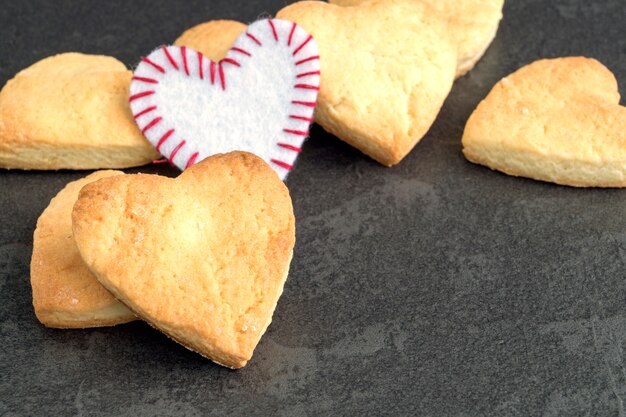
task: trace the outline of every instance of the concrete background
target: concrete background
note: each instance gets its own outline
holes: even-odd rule
[[[466,162],[461,153],[460,137],[469,114],[500,78],[537,58],[576,55],[595,57],[612,69],[626,92],[625,0],[506,0],[505,17],[493,45],[475,69],[456,84],[431,132],[398,167],[386,169],[316,127],[287,183],[293,196],[297,221],[297,245],[288,282],[269,329],[248,366],[238,372],[224,369],[179,346],[143,323],[85,331],[47,330],[36,321],[31,304],[29,265],[35,221],[52,196],[66,183],[88,172],[0,172],[0,415],[251,415],[624,416],[626,324],[626,192],[619,190],[580,190],[509,177]],[[0,8],[0,81],[3,85],[16,72],[42,58],[65,50],[114,55],[130,66],[156,45],[170,42],[190,26],[216,17],[248,21],[275,13],[285,2],[259,0],[94,2],[32,0],[6,3]],[[175,175],[176,171],[160,164],[127,171]]]

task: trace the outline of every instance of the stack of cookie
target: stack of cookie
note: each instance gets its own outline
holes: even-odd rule
[[[36,315],[45,326],[61,328],[81,328],[114,325],[141,318],[176,341],[224,366],[238,368],[245,365],[269,323],[286,279],[295,241],[295,222],[291,200],[287,188],[270,167],[259,158],[249,153],[235,152],[206,158],[175,179],[152,175],[126,175],[118,171],[100,171],[67,185],[54,199],[38,220],[31,266],[31,281]]]
[[[118,171],[100,171],[67,185],[51,202],[37,223],[31,269],[34,305],[38,319],[48,327],[75,328],[113,325],[141,318],[179,342],[223,365],[235,368],[245,365],[268,325],[286,279],[293,250],[295,221],[288,191],[282,181],[292,167],[312,121],[387,167],[399,163],[429,131],[455,80],[472,69],[494,38],[502,16],[503,0],[332,0],[298,2],[279,11],[276,19],[262,20],[249,26],[233,21],[212,20],[187,30],[170,47],[162,46],[143,59],[134,74],[115,58],[71,53],[49,57],[18,73],[0,92],[0,167],[23,169],[93,169],[139,167],[164,155],[185,172],[176,179],[147,175],[127,175]],[[462,140],[466,159],[509,174],[574,186],[626,187],[626,109],[620,106],[616,78],[601,64],[588,58],[563,58],[535,62],[499,82],[470,118]],[[205,113],[215,117],[208,124]]]

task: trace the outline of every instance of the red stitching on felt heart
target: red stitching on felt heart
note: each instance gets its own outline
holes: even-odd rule
[[[176,155],[182,147],[186,144],[186,140],[182,139],[184,140],[181,140],[171,153],[169,159],[169,160],[173,162]]]
[[[234,59],[230,58],[225,58],[220,61],[220,64],[225,63],[231,64],[237,66],[237,67],[241,67],[240,63]]]
[[[259,39],[254,36],[254,35],[247,32],[246,31],[246,36],[255,42],[258,46],[262,46],[262,44]]]
[[[222,90],[226,90],[226,81],[223,66],[221,61],[218,65],[219,77],[220,77]]]
[[[294,88],[299,89],[305,89],[319,91],[319,86],[315,85],[303,84],[296,84],[294,87]]]
[[[145,77],[134,76],[133,75],[132,80],[144,82],[154,84],[158,84],[158,82],[156,79]]]
[[[301,148],[288,144],[279,142],[277,145],[285,149],[291,150],[299,153],[300,151],[301,153]]]
[[[195,152],[195,153],[191,155],[191,156],[188,160],[185,166],[185,170],[186,169],[193,165],[195,162],[199,154],[199,152]]]
[[[296,74],[296,78],[301,78],[309,76],[320,75],[320,71],[311,71],[309,72],[301,73],[297,75]]]
[[[317,56],[312,56],[301,60],[296,62],[295,65],[300,65],[313,60],[317,60],[320,58],[318,54]]]
[[[299,136],[308,136],[308,131],[302,131],[290,129],[285,129],[287,128],[283,129],[283,132]]]
[[[152,90],[150,91],[146,91],[133,95],[129,98],[129,102],[131,102],[138,99],[152,95],[156,92]]]
[[[269,19],[268,21],[272,31],[274,37],[277,42],[278,42],[278,35],[274,24],[272,20],[273,19]]]
[[[232,47],[231,50],[232,51],[238,52],[243,54],[249,57],[251,57],[252,56],[250,52],[241,48],[236,47]]]
[[[197,54],[198,63],[200,79],[204,80],[204,76],[202,62],[202,57],[203,57],[202,53],[198,51]]]
[[[298,25],[294,22],[292,25],[292,27],[289,36],[287,45],[290,46],[291,46],[292,40],[295,30],[297,26]]]
[[[165,55],[172,66],[177,70],[179,70],[179,68],[175,61],[169,52],[168,48],[165,46],[163,46],[162,49]]]
[[[211,84],[215,84],[216,69],[216,65],[214,61],[211,60],[210,65],[210,76]]]
[[[306,45],[307,44],[313,39],[312,35],[309,35],[307,39],[299,46],[296,49],[293,53],[292,55],[295,56],[303,49]]]
[[[153,127],[155,126],[162,121],[162,116],[161,118],[160,116],[155,118],[145,126],[142,130],[142,134],[144,134]]]
[[[296,101],[292,101],[291,103],[295,105],[299,105],[309,107],[314,107],[316,106],[316,102],[312,102]]]
[[[188,77],[190,75],[187,62],[186,49],[185,45],[180,47],[183,63],[185,72]]]
[[[142,62],[144,62],[150,65],[156,69],[158,71],[163,74],[165,74],[165,72],[164,68],[150,60],[148,57],[143,57],[142,60]]]
[[[271,159],[271,163],[272,162],[281,167],[285,169],[290,170],[294,167],[293,166],[283,161],[275,159]]]
[[[157,144],[156,149],[159,153],[160,152],[160,148],[172,135],[175,131],[175,129],[171,129],[165,133],[160,139]]]
[[[146,108],[135,115],[134,114],[134,119],[136,120],[141,116],[151,112],[157,109],[157,105]]]
[[[166,45],[162,47],[163,58],[156,56],[142,58],[142,62],[162,74],[167,72],[164,64],[168,63],[176,70],[184,69],[186,76],[197,76],[201,80],[205,80],[204,59],[208,61],[208,77],[214,86],[219,76],[219,86],[225,91],[227,86],[226,64],[240,69],[243,64],[231,54],[237,54],[241,56],[253,57],[249,44],[239,41],[232,47],[226,57],[217,63],[204,57],[201,53],[196,51],[198,64],[197,73],[192,73],[185,46],[178,47],[180,58],[176,60]],[[313,122],[312,110],[316,105],[316,101],[307,100],[308,96],[300,93],[290,103],[307,109],[302,111],[307,115],[291,114],[287,118],[296,122],[283,129],[284,140],[275,143],[278,148],[300,154],[302,139],[309,135],[308,124]],[[267,29],[276,42],[280,44],[280,38],[284,37],[287,46],[292,46],[295,39],[302,39],[296,48],[291,51],[291,56],[296,57],[314,38],[305,32],[297,36],[298,25],[290,22],[288,26],[284,22],[268,19]],[[187,168],[194,164],[200,156],[200,152],[185,146],[189,143],[178,136],[176,146],[169,153],[168,160],[172,164],[182,149],[186,149],[186,160],[180,161],[178,166]],[[156,149],[160,152],[163,145],[176,136],[176,131],[173,127],[163,133],[164,128],[160,127],[157,134],[162,135],[156,144]],[[269,162],[287,171],[294,167],[287,160],[292,161],[283,151],[284,157],[268,156]],[[155,114],[148,123],[143,123],[142,134],[149,132],[165,122],[163,115]],[[292,83],[293,90],[302,90],[319,91],[319,78],[306,83]],[[301,79],[307,77],[320,76],[319,65],[307,68],[294,75],[295,79]],[[155,90],[137,91],[136,87],[128,101],[132,102],[155,94]],[[134,119],[158,110],[156,105],[139,109],[133,103]],[[133,75],[133,81],[150,84],[159,84],[159,77],[154,78]],[[249,29],[243,38],[248,39],[257,47],[263,47],[263,42]],[[295,66],[299,66],[320,59],[319,55],[311,55],[291,63]],[[298,123],[307,122],[306,129],[298,128]],[[276,25],[280,22],[280,32]],[[312,53],[315,49],[309,49]],[[257,29],[262,27],[257,25]]]
[[[293,119],[306,121],[311,123],[315,120],[314,119],[310,117],[306,117],[297,115],[290,115],[289,118]]]

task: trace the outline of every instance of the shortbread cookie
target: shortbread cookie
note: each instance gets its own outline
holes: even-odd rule
[[[596,60],[580,57],[571,57],[536,61],[500,81],[472,114],[466,126],[463,138],[464,153],[467,159],[514,176],[521,176],[566,185],[584,187],[626,187],[626,108],[619,105],[620,97],[616,80],[612,73]]]
[[[399,162],[429,130],[451,88],[455,75],[457,50],[455,42],[446,34],[447,26],[431,8],[413,0],[377,0],[359,7],[342,7],[322,2],[310,1],[299,2],[282,9],[277,16],[297,23],[314,36],[320,51],[321,83],[315,120],[325,129],[385,165],[390,166]]]
[[[214,61],[218,61],[225,57],[239,35],[245,31],[247,26],[240,22],[229,20],[215,20],[199,24],[185,31],[174,43],[174,45],[188,47],[200,52],[208,58]]]
[[[130,167],[146,164],[159,156],[152,146],[147,142],[133,121],[128,102],[128,94],[131,74],[122,63],[112,57],[69,53],[65,53],[42,60],[20,72],[6,84],[0,93],[0,167],[7,168],[52,170],[57,169],[85,169]]]
[[[81,188],[85,185],[103,178],[124,174],[119,171],[99,171],[79,180],[71,182],[53,198],[38,220],[36,229],[34,233],[33,250],[31,261],[31,282],[33,294],[33,303],[37,317],[45,326],[59,328],[82,328],[115,325],[135,320],[136,316],[122,304],[115,299],[97,280],[82,261],[72,235],[72,210]]]
[[[227,367],[239,368],[245,365],[269,323],[286,279],[295,241],[295,220],[288,190],[271,168],[259,158],[249,153],[234,152],[210,157],[186,170],[176,179],[150,175],[127,175],[109,178],[84,187],[74,208],[73,217],[74,235],[82,257],[101,283],[142,318],[183,345]]]
[[[448,23],[450,32],[458,43],[458,59],[456,76],[461,77],[472,69],[485,52],[495,37],[502,14],[504,0],[413,0],[427,4],[437,10]],[[345,6],[355,6],[363,4],[369,0],[329,0],[330,3]]]

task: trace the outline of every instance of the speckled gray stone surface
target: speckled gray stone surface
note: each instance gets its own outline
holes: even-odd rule
[[[619,190],[580,190],[512,178],[466,162],[461,155],[460,137],[469,114],[497,80],[536,58],[580,54],[598,58],[614,71],[624,93],[626,86],[626,3],[622,0],[506,0],[505,17],[495,41],[475,70],[457,82],[431,132],[397,168],[384,168],[316,127],[287,183],[294,199],[298,241],[289,279],[271,325],[246,369],[228,371],[180,347],[145,324],[137,323],[106,329],[75,331],[48,330],[39,324],[33,314],[29,276],[32,235],[38,215],[61,186],[86,172],[0,172],[0,416],[129,415],[266,415],[593,416],[624,416],[626,327],[626,192]],[[180,2],[152,0],[138,2],[36,1],[4,2],[0,8],[0,80],[2,84],[21,68],[58,51],[77,51],[115,55],[130,65],[156,45],[169,42],[189,26],[213,18],[235,18],[247,21],[276,12],[284,1],[231,0]],[[152,166],[128,171],[176,173],[166,166]]]

